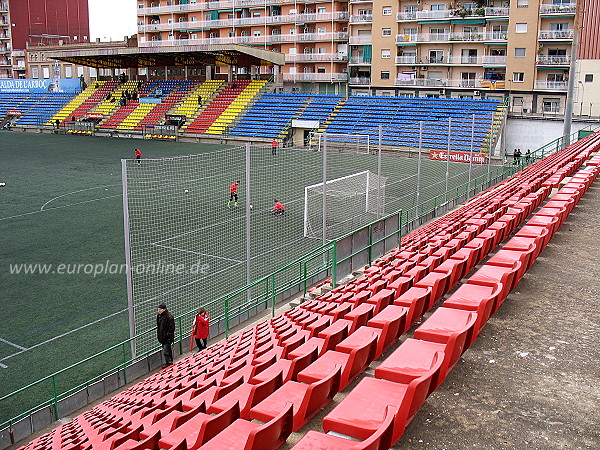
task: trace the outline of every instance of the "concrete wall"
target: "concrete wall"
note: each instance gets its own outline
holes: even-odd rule
[[[543,146],[553,140],[562,136],[564,123],[562,121],[510,118],[507,123],[506,136],[506,153],[512,155],[514,149],[520,148],[524,154],[528,148],[534,150]],[[575,132],[590,125],[600,125],[598,122],[572,122],[572,132]]]

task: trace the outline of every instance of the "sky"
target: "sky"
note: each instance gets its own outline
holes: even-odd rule
[[[137,16],[136,12],[137,4],[136,0],[88,0],[89,7],[90,29],[91,39],[101,38],[102,41],[116,41],[123,40],[124,36],[131,36],[137,32]]]

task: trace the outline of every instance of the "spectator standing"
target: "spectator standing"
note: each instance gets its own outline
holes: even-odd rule
[[[204,307],[199,308],[194,321],[192,331],[192,335],[194,336],[195,342],[198,348],[198,352],[199,352],[207,348],[207,342],[209,334],[209,324],[210,318],[208,313]]]
[[[272,155],[276,155],[277,153],[278,141],[275,139],[274,138],[271,144],[272,150]]]
[[[165,303],[158,304],[157,325],[157,338],[159,342],[163,347],[163,353],[165,360],[165,364],[162,368],[167,367],[173,364],[173,358],[172,345],[174,341],[175,324],[173,315],[168,310]]]
[[[275,198],[274,202],[274,206],[272,210],[271,211],[273,215],[284,215],[285,213],[285,209],[284,205],[277,200]]]

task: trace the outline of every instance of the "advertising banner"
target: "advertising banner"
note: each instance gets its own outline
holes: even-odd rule
[[[0,93],[46,93],[50,92],[63,93],[78,93],[81,89],[79,77],[72,79],[0,79]]]
[[[462,152],[450,151],[450,162],[460,162],[469,163],[472,155],[472,164],[487,164],[487,155],[480,153]],[[430,150],[430,159],[435,160],[441,160],[446,161],[447,157],[447,151],[443,150]]]

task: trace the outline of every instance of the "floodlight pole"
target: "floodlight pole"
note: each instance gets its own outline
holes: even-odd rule
[[[379,126],[378,147],[378,175],[377,179],[378,183],[377,188],[377,219],[381,218],[381,194],[380,196],[381,188],[381,181],[382,161],[381,157],[382,151],[382,125],[380,122]],[[367,186],[367,190],[370,188]]]
[[[418,217],[419,210],[420,192],[420,187],[421,165],[422,141],[422,133],[423,123],[421,120],[419,123],[419,151],[417,171],[417,182],[416,191],[415,214],[415,221]]]
[[[246,197],[245,201],[246,217],[246,271],[247,285],[251,285],[251,211],[250,207],[251,205],[251,181],[250,170],[251,166],[250,161],[251,151],[250,142],[246,142],[245,154],[245,187]],[[247,289],[247,300],[251,301],[251,293],[250,289]]]
[[[130,342],[131,348],[132,358],[136,358],[136,340],[134,339],[135,335],[135,320],[133,300],[133,293],[131,259],[130,225],[129,220],[128,197],[127,170],[127,159],[121,159],[122,185],[123,193],[122,198],[123,202],[124,222],[125,251],[126,271],[126,284],[128,303],[129,332],[131,340]]]

